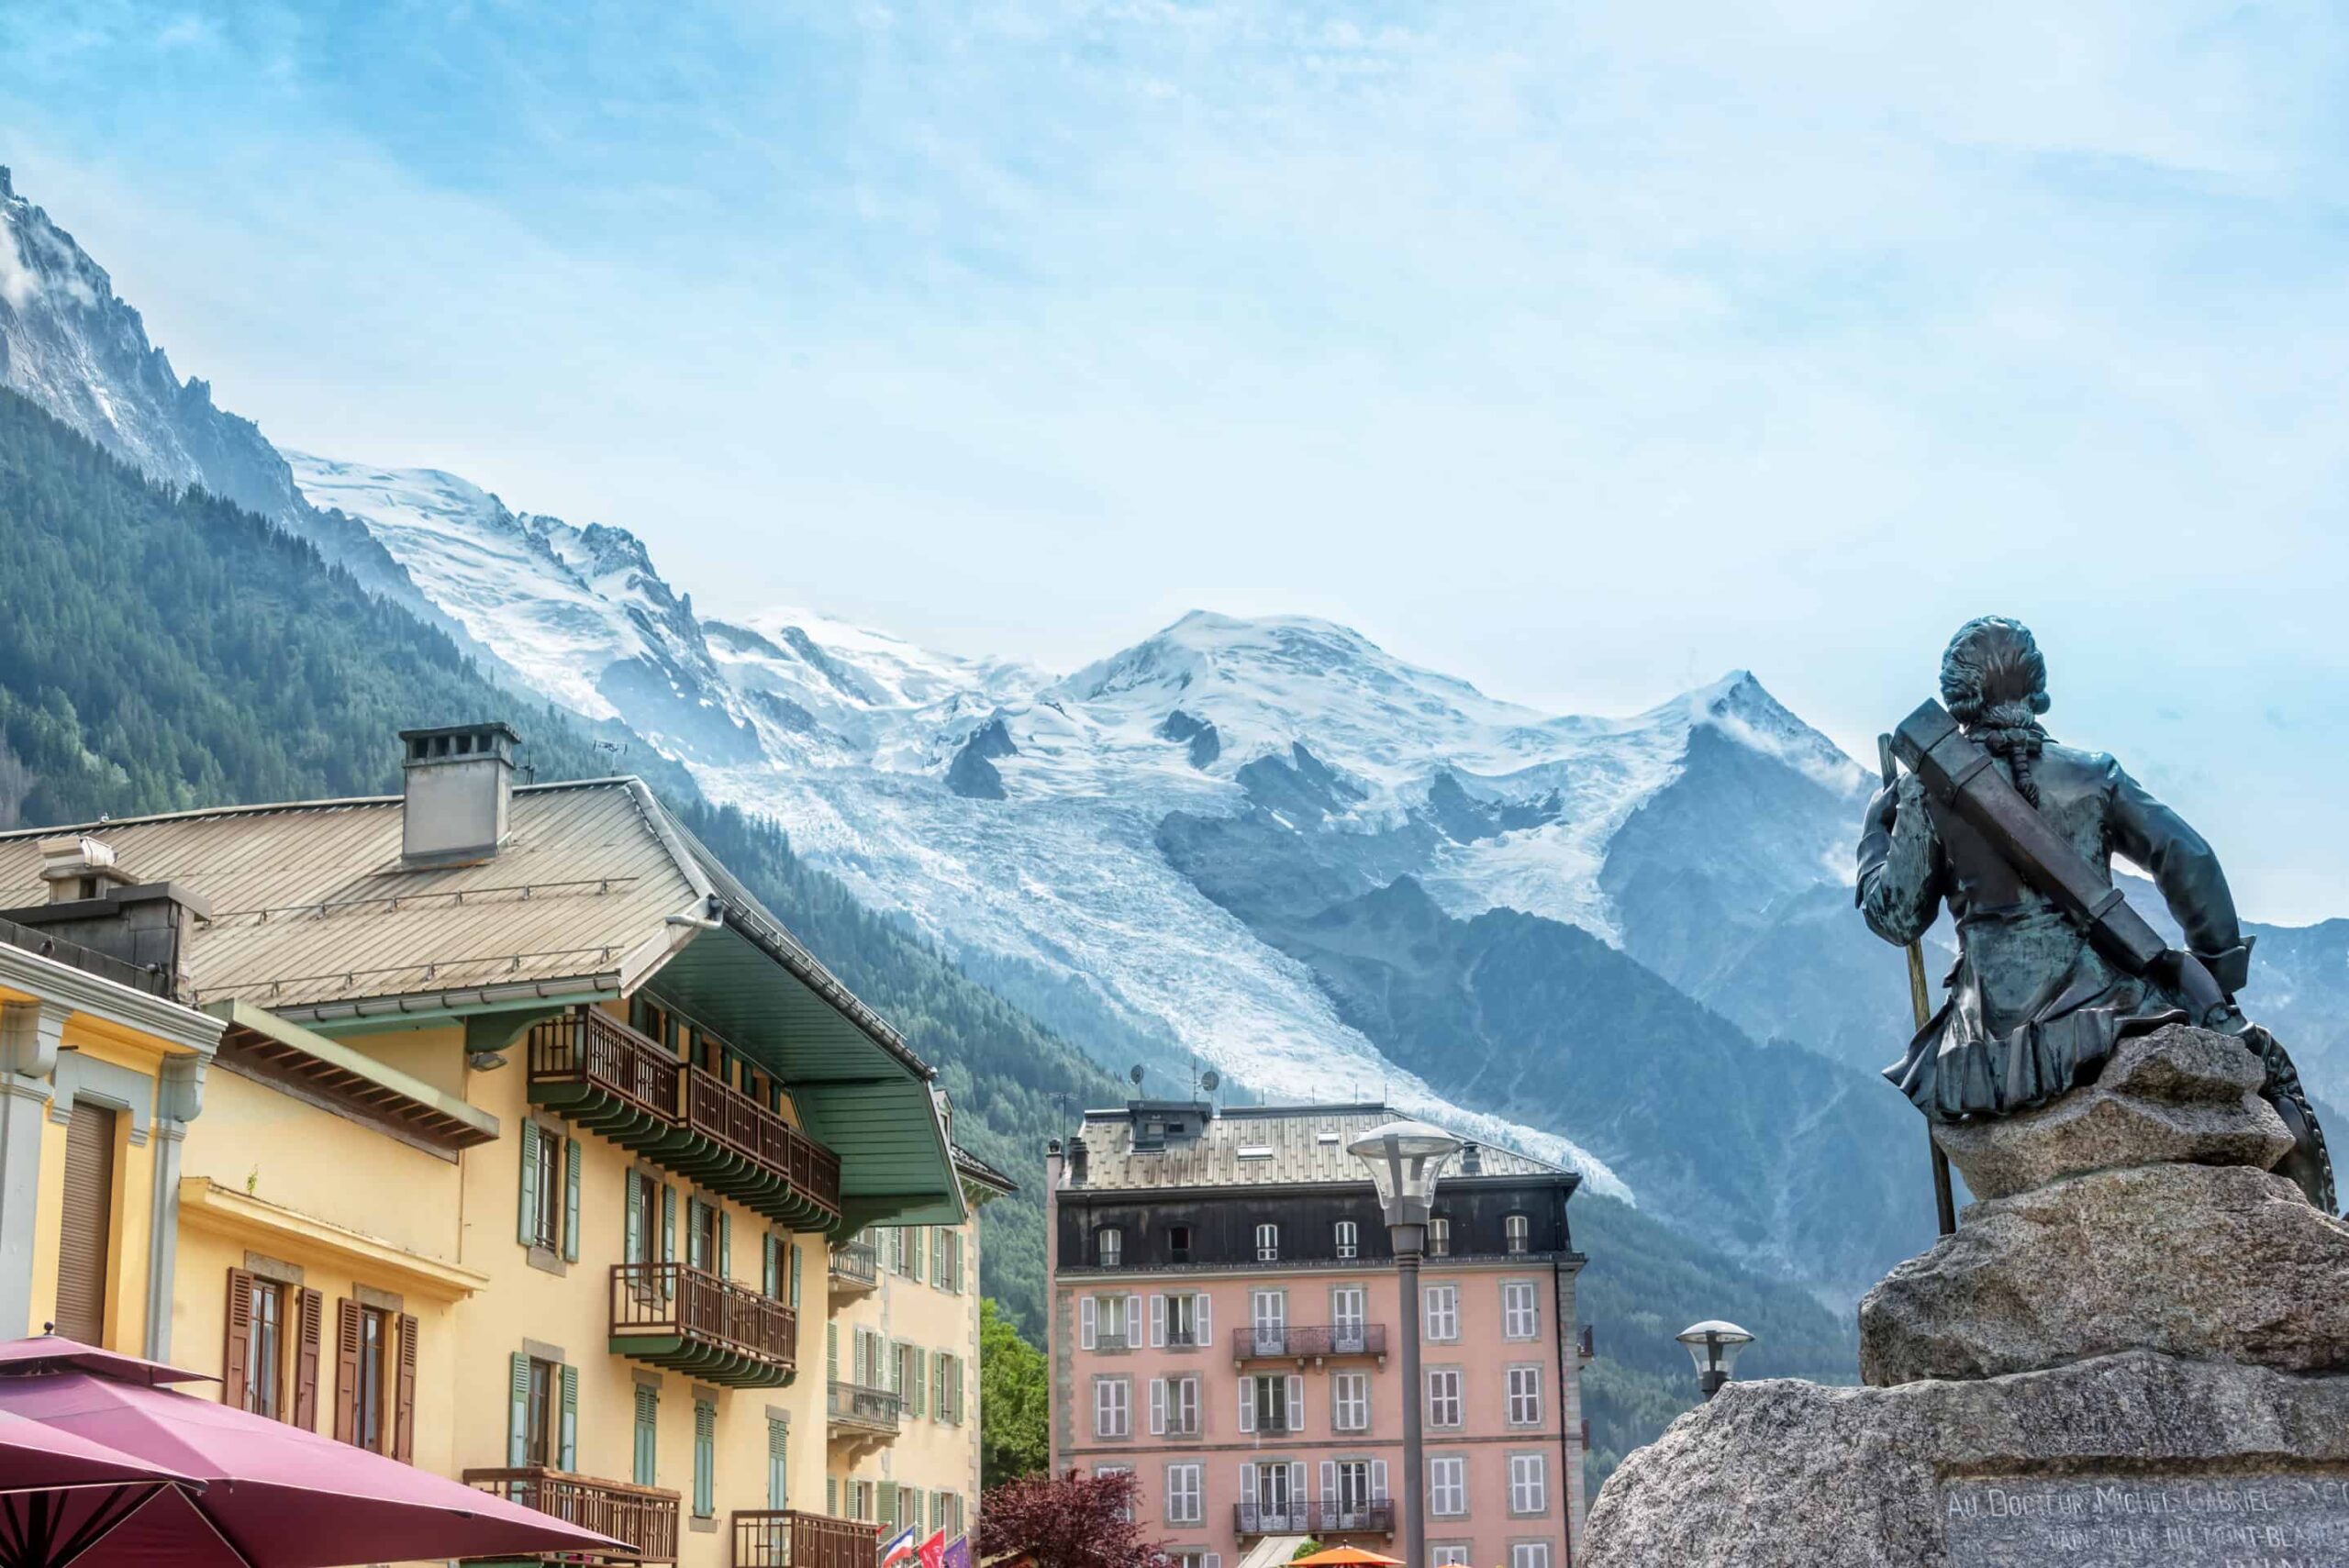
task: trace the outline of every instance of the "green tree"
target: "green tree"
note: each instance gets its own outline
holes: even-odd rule
[[[1045,1354],[1024,1340],[993,1297],[983,1301],[980,1342],[983,1487],[990,1490],[1008,1481],[1042,1472],[1048,1462],[1049,1383]]]

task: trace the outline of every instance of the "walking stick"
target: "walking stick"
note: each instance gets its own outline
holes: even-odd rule
[[[1932,1142],[1928,1131],[1939,1232],[1944,1237],[1954,1234],[1956,1228],[1952,1179],[1947,1155],[1937,1142]],[[1920,938],[1907,943],[1905,951],[1915,1029],[1921,1033],[1932,1016]],[[1899,772],[1889,734],[1879,735],[1879,760],[1883,784],[1887,788],[1896,787]]]

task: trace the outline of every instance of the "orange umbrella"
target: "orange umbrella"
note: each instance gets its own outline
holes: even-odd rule
[[[1294,1560],[1288,1568],[1404,1568],[1402,1560],[1351,1546],[1341,1546],[1323,1550]]]

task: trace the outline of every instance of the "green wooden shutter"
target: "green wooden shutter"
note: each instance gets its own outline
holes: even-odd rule
[[[565,1364],[561,1369],[561,1413],[559,1468],[566,1472],[576,1472],[577,1403],[578,1375],[575,1366]]]
[[[885,1533],[897,1528],[898,1486],[896,1482],[885,1480],[879,1484],[878,1521]]]
[[[801,1252],[795,1240],[787,1240],[783,1243],[788,1253],[788,1302],[795,1311],[799,1308],[801,1301]]]
[[[639,1172],[629,1170],[624,1173],[625,1205],[623,1250],[623,1262],[631,1264],[641,1262],[643,1256],[642,1249],[643,1228],[645,1219],[642,1186]]]
[[[833,1383],[840,1382],[839,1357],[838,1353],[839,1326],[836,1322],[827,1324],[827,1353],[828,1381]]]
[[[719,1257],[718,1261],[718,1272],[721,1278],[731,1278],[730,1250],[730,1212],[721,1210],[719,1214]]]
[[[787,1448],[788,1428],[784,1421],[771,1418],[768,1423],[768,1472],[767,1506],[771,1510],[787,1508]]]
[[[707,1518],[714,1514],[714,1457],[716,1408],[709,1401],[696,1401],[695,1411],[695,1462],[693,1511],[697,1517]]]
[[[761,1292],[770,1298],[775,1298],[777,1294],[778,1277],[776,1242],[771,1233],[762,1237]]]
[[[826,1514],[835,1517],[839,1517],[839,1483],[837,1478],[828,1475],[826,1481]]]
[[[564,1140],[564,1166],[565,1177],[563,1254],[566,1262],[577,1262],[578,1255],[582,1155],[582,1143],[576,1137]]]
[[[637,1485],[651,1486],[657,1485],[658,1390],[640,1385],[635,1388],[635,1415],[633,1480]]]
[[[519,1142],[520,1155],[519,1201],[518,1218],[518,1240],[526,1246],[537,1242],[537,1215],[539,1207],[538,1163],[540,1131],[534,1123],[526,1119],[521,1125]]]
[[[509,1468],[520,1468],[527,1462],[529,1412],[529,1358],[525,1353],[514,1352],[510,1359],[510,1388],[509,1433],[507,1464]]]
[[[924,1278],[924,1265],[923,1251],[924,1231],[922,1228],[914,1228],[908,1238],[908,1249],[911,1278],[918,1284]]]
[[[662,1184],[662,1262],[675,1262],[676,1195],[674,1187],[665,1183]]]

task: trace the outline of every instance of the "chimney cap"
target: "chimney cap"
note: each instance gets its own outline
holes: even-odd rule
[[[403,766],[412,767],[493,759],[512,765],[513,749],[521,743],[521,736],[502,719],[473,723],[404,729],[396,733],[404,747]]]

